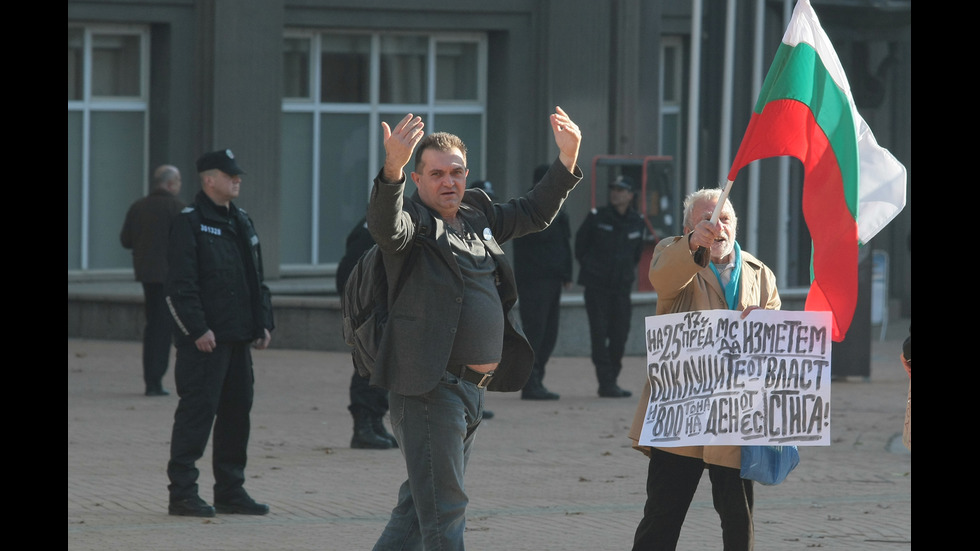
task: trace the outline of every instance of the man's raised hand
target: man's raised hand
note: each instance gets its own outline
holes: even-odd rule
[[[554,114],[550,115],[550,120],[554,135],[556,144],[560,151],[560,159],[562,163],[570,172],[574,171],[577,160],[578,153],[581,140],[581,132],[579,128],[559,106],[556,106]]]
[[[384,179],[389,182],[400,182],[403,178],[403,169],[411,159],[415,147],[422,138],[424,134],[423,130],[424,124],[419,116],[414,116],[409,112],[392,130],[386,122],[382,122],[384,145],[386,156],[383,172]]]

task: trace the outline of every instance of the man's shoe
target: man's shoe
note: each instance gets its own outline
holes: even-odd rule
[[[270,509],[268,505],[256,502],[249,496],[244,493],[238,497],[230,500],[220,501],[216,498],[214,510],[221,514],[261,515],[267,515]]]
[[[215,508],[208,504],[198,496],[177,500],[171,499],[168,508],[168,514],[175,516],[202,517],[215,517]]]
[[[622,398],[629,397],[633,394],[629,391],[621,388],[617,385],[612,385],[608,386],[604,386],[600,387],[598,393],[600,397],[611,398]]]
[[[164,388],[160,387],[158,388],[148,388],[145,392],[145,396],[152,397],[156,397],[169,396],[170,392]]]
[[[486,420],[487,419],[491,419],[495,416],[494,412],[490,410],[484,409],[482,415],[482,419]]]
[[[521,398],[524,400],[558,400],[561,396],[556,393],[548,391],[545,387],[541,386],[539,387],[530,389],[526,388],[522,390]]]

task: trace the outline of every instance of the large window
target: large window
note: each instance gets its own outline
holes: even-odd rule
[[[130,266],[130,254],[119,245],[118,234],[129,204],[144,192],[147,178],[148,33],[144,27],[109,27],[68,25],[68,270],[81,270],[123,268]]]
[[[486,39],[481,34],[389,34],[381,33],[289,31],[284,40],[282,195],[282,264],[289,266],[335,264],[343,254],[346,235],[365,213],[371,182],[384,158],[380,122],[385,121],[394,126],[408,111],[424,118],[427,132],[448,131],[459,135],[467,145],[471,179],[481,178],[485,172],[484,159],[486,67]]]

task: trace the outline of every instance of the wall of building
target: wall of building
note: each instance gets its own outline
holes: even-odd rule
[[[588,165],[599,154],[647,155],[661,153],[658,132],[661,36],[681,36],[689,52],[691,2],[560,0],[443,1],[343,0],[69,0],[68,23],[109,23],[149,25],[151,83],[147,171],[162,163],[176,163],[185,173],[184,199],[189,202],[197,189],[193,172],[194,159],[203,151],[230,147],[247,171],[239,204],[253,216],[263,241],[267,276],[280,277],[281,207],[280,198],[282,41],[285,28],[459,31],[487,33],[488,43],[486,142],[487,173],[478,177],[492,180],[503,198],[522,193],[529,185],[533,168],[557,155],[546,118],[557,103],[577,120],[584,134],[580,162],[588,178],[566,203],[574,229],[590,208]],[[910,7],[901,5],[891,14],[865,0],[813,0],[855,89],[880,87],[881,97],[862,111],[883,146],[889,147],[911,172],[910,79]],[[721,82],[721,53],[724,49],[725,0],[705,0],[701,47],[702,93],[699,103],[698,186],[716,185],[719,179],[721,93],[724,86],[733,85],[732,149],[737,147],[753,101],[750,82],[751,36],[757,2],[739,2],[735,82]],[[774,192],[778,161],[762,161],[762,193],[756,203],[739,187],[733,197],[740,214],[754,208],[760,215],[754,229],[743,225],[739,232],[755,231],[759,236],[757,254],[772,265],[777,254],[776,236],[785,231],[775,215],[782,201]],[[910,243],[911,205],[872,245],[891,253],[891,296],[901,301],[903,312],[911,313]],[[806,285],[807,240],[798,215],[791,211],[789,223],[797,238],[791,245],[789,285]],[[784,1],[764,1],[766,66],[782,34]],[[599,182],[598,203],[604,202],[606,182]],[[678,161],[674,174],[683,179],[685,166]]]

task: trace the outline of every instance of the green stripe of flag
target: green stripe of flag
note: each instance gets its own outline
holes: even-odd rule
[[[800,43],[796,47],[781,43],[771,68],[767,76],[755,108],[755,113],[761,113],[767,103],[783,99],[795,100],[808,105],[816,121],[827,137],[840,167],[843,183],[845,200],[851,215],[857,219],[859,163],[856,128],[847,94],[836,84],[813,47],[805,43]]]

